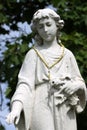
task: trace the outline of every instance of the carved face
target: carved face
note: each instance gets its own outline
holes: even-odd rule
[[[48,17],[40,19],[38,23],[37,24],[37,30],[39,34],[45,43],[45,40],[47,42],[48,41],[49,42],[55,39],[56,38],[57,30],[58,29],[56,25],[56,23],[52,18]]]

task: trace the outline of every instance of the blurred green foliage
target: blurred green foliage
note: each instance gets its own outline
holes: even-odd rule
[[[0,34],[9,34],[9,31],[3,28],[2,25],[5,24],[9,26],[11,30],[18,30],[17,24],[18,22],[22,22],[22,23],[26,21],[30,24],[32,17],[35,11],[41,8],[43,8],[49,5],[51,5],[56,8],[57,13],[58,13],[65,22],[65,25],[63,30],[62,31],[61,36],[61,40],[63,44],[73,52],[76,58],[82,75],[87,85],[87,0],[70,0],[72,1],[66,0],[19,0],[19,2],[15,2],[18,0],[0,0]],[[0,61],[0,81],[3,82],[8,82],[8,88],[6,92],[7,97],[11,98],[15,90],[17,82],[17,76],[22,63],[25,55],[30,48],[29,46],[29,42],[32,42],[32,34],[26,35],[28,36],[23,35],[16,39],[15,43],[13,44],[11,44],[8,40],[7,38],[6,43],[6,48],[7,48],[3,55],[3,59],[1,60]],[[77,116],[78,126],[78,130],[83,130],[87,129],[87,122],[86,124],[87,118],[87,107],[84,112],[81,114]],[[18,40],[19,40],[22,39],[22,43],[20,44],[18,44]]]
[[[1,124],[0,129],[1,130],[5,130],[3,126]]]

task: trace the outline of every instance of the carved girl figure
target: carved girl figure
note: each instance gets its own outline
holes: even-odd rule
[[[86,89],[84,81],[80,73],[74,56],[71,51],[64,47],[60,42],[59,35],[60,37],[60,31],[64,25],[64,21],[60,19],[60,16],[50,9],[40,9],[34,14],[32,22],[32,30],[35,34],[35,44],[32,48],[27,54],[24,61],[18,76],[18,82],[16,91],[13,96],[11,101],[11,105],[12,105],[11,111],[7,117],[7,121],[10,125],[10,123],[15,123],[17,130],[30,130],[28,129],[35,130],[77,130],[76,121],[76,112],[81,112],[84,110],[86,102]]]

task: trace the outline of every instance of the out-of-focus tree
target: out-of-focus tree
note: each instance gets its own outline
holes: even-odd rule
[[[1,124],[0,129],[0,130],[4,130],[4,128]]]
[[[47,7],[48,6],[52,7],[53,6],[61,17],[65,22],[65,25],[63,30],[62,31],[61,35],[61,40],[63,44],[73,52],[77,60],[82,75],[87,84],[87,36],[87,0],[70,0],[72,1],[66,0],[0,0],[0,34],[2,34],[7,38],[3,41],[0,40],[0,41],[6,43],[5,45],[6,49],[0,61],[0,78],[1,82],[8,82],[8,88],[6,92],[7,97],[11,98],[15,90],[17,82],[17,76],[22,63],[25,55],[26,53],[30,48],[31,42],[33,45],[33,39],[32,41],[33,34],[31,33],[26,33],[26,31],[18,26],[18,23],[22,23],[21,26],[25,23],[30,24],[32,17],[35,11],[41,8]],[[78,130],[83,130],[87,129],[87,122],[86,124],[87,116],[87,111],[86,113],[87,107],[86,109],[82,114],[77,116],[78,122]],[[16,32],[17,31],[21,32],[19,36],[13,36],[11,34],[12,31]],[[12,36],[13,37],[8,37],[7,34]]]

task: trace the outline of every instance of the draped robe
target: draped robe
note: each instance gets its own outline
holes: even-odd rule
[[[84,110],[86,102],[86,89],[85,84],[83,80],[79,71],[77,63],[74,56],[71,51],[65,48],[64,47],[64,51],[63,58],[51,68],[48,68],[37,54],[33,48],[26,54],[26,55],[23,63],[18,76],[18,82],[16,90],[12,98],[11,103],[15,102],[13,101],[18,101],[22,102],[23,106],[23,111],[22,111],[19,123],[16,127],[17,130],[30,130],[28,129],[35,130],[77,130],[76,121],[76,112],[81,112]],[[82,84],[83,90],[82,90],[78,93],[77,91],[76,95],[78,96],[79,101],[79,105],[77,111],[74,106],[67,105],[67,99],[61,103],[60,104],[56,104],[56,100],[58,103],[59,99],[53,95],[49,96],[50,90],[49,72],[50,70],[50,80],[57,78],[63,77],[69,75],[72,80],[78,83],[78,85]],[[52,51],[45,49],[40,48],[42,47],[36,47],[37,50],[41,55],[45,61],[49,66],[55,63],[60,56],[61,56],[62,48],[59,50],[56,49]]]

